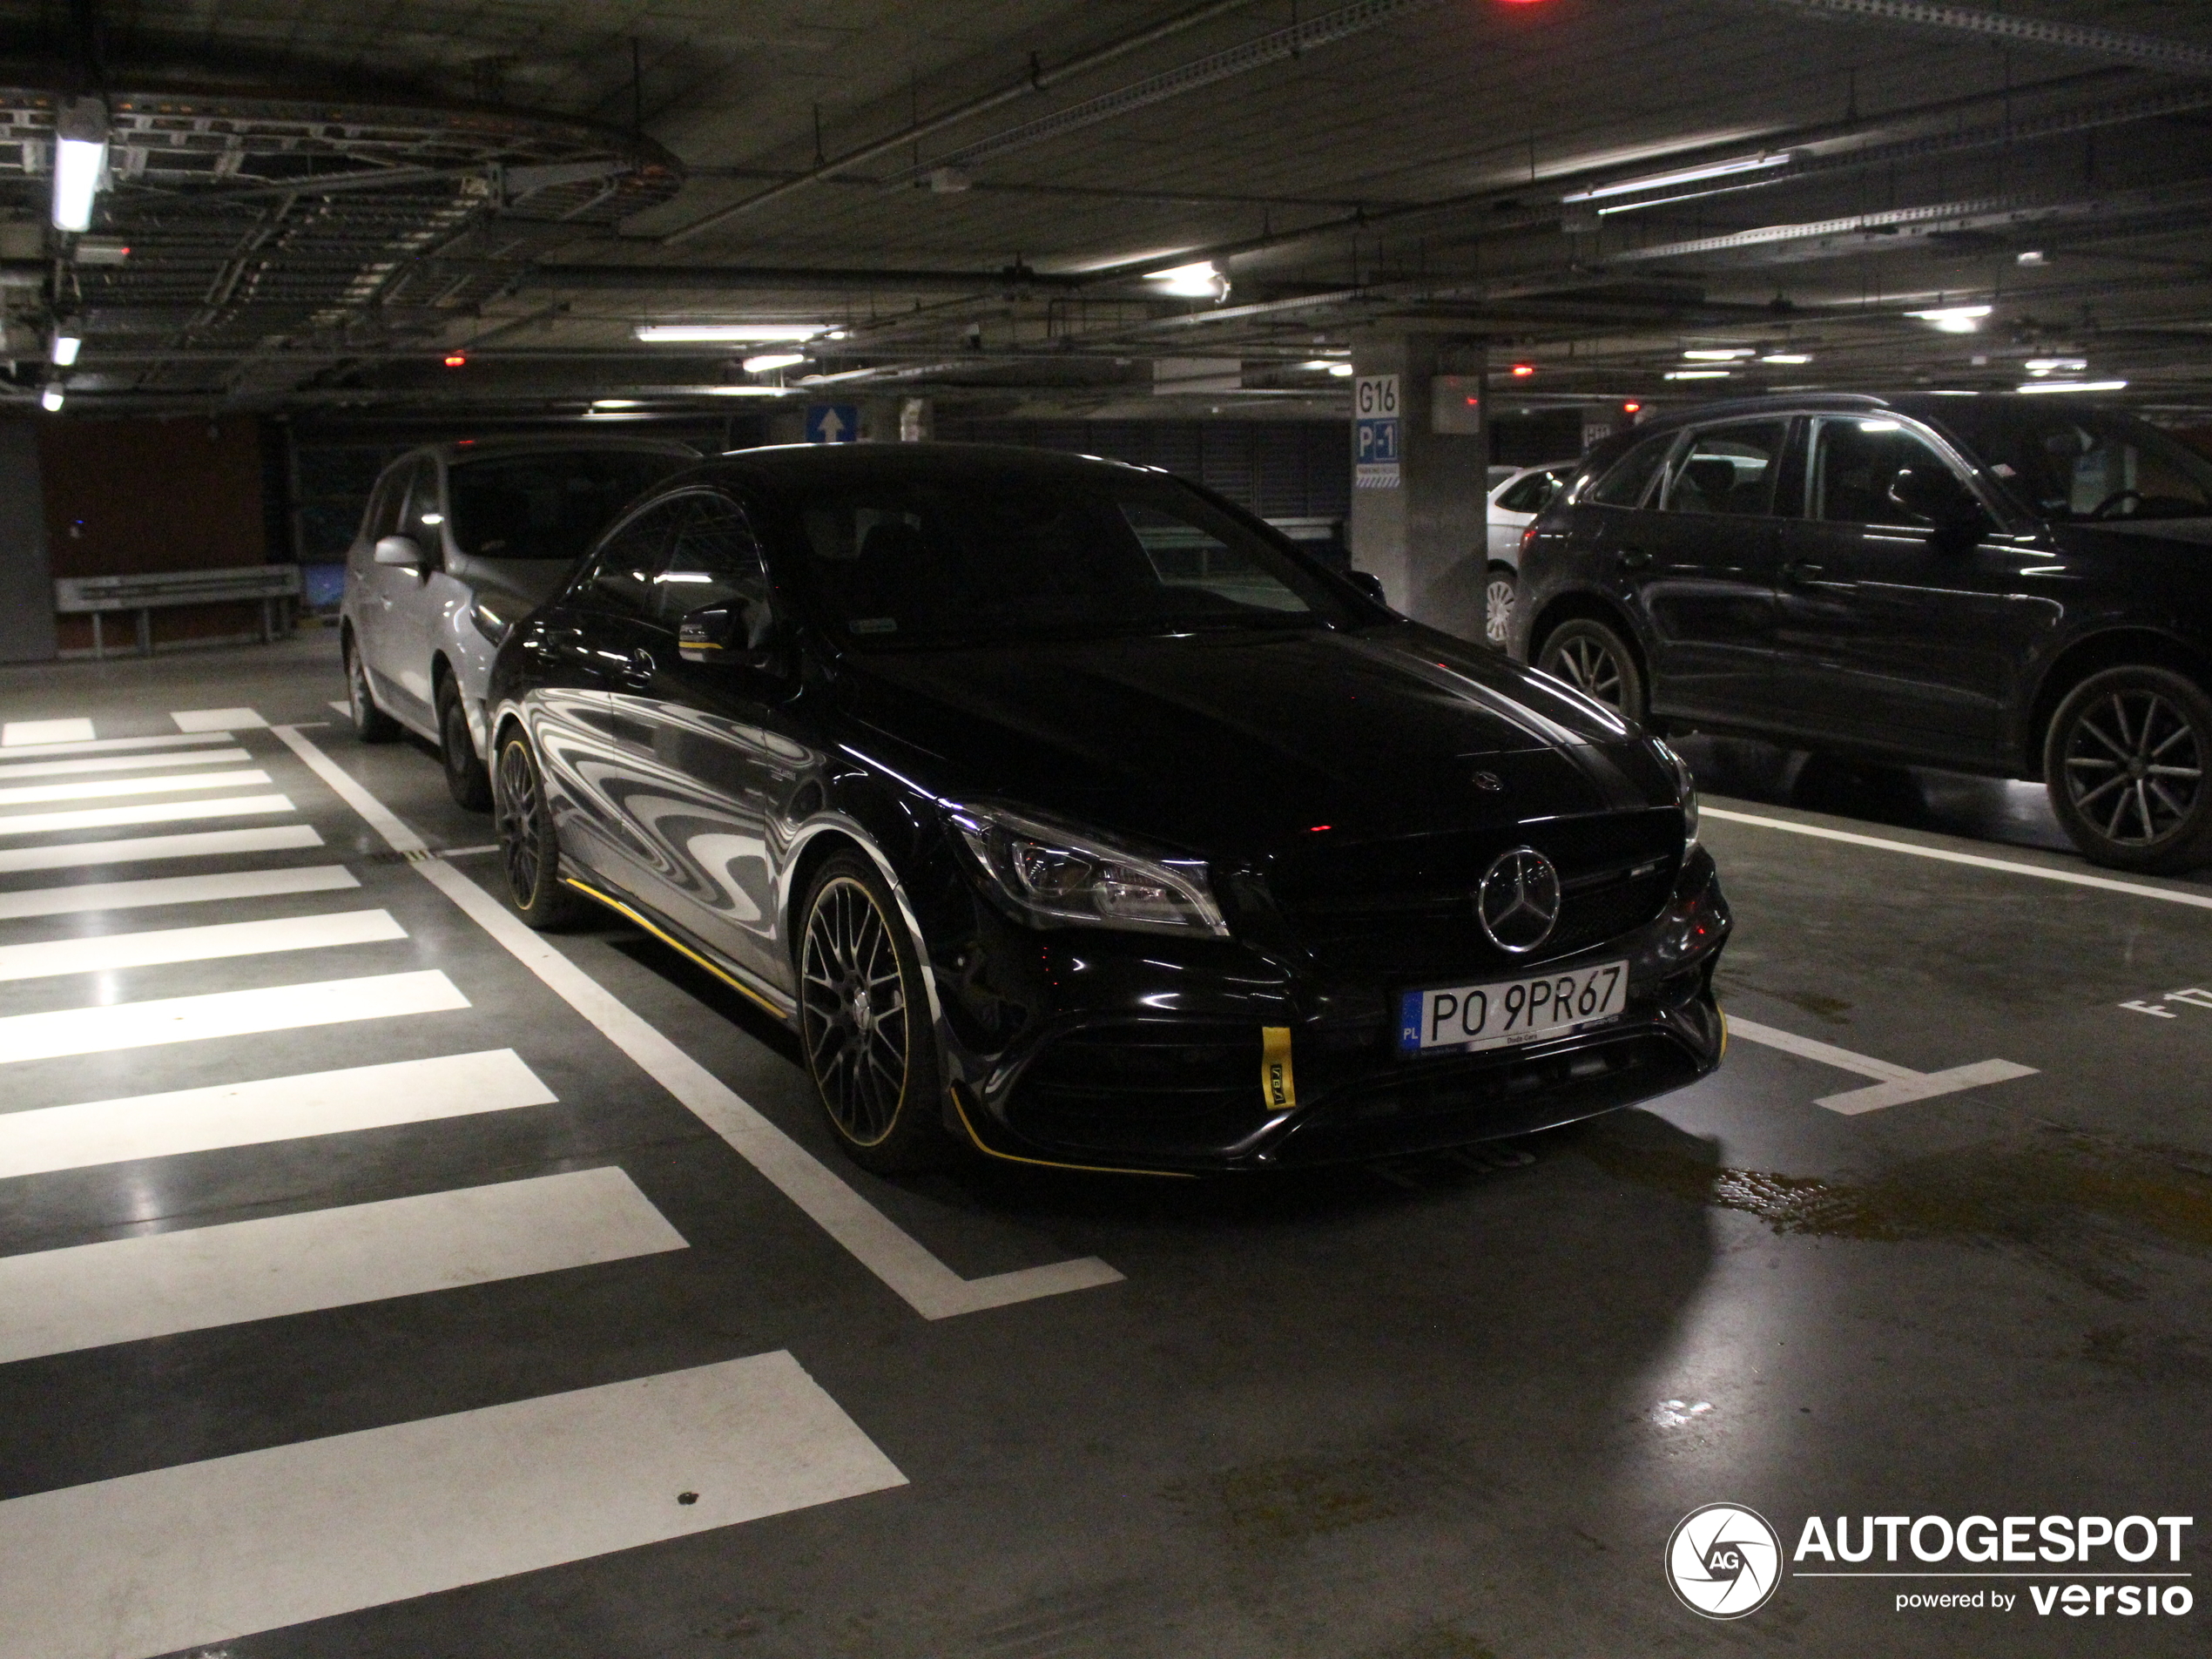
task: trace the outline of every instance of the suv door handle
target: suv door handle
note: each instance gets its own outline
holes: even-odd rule
[[[616,677],[622,684],[632,689],[642,691],[650,688],[656,672],[656,665],[651,654],[641,647],[632,651],[623,666],[616,671]]]
[[[1618,561],[1620,568],[1625,570],[1640,570],[1649,568],[1652,563],[1652,556],[1649,551],[1639,550],[1622,550],[1619,555]]]
[[[1817,563],[1795,560],[1785,563],[1780,569],[1784,579],[1793,583],[1810,583],[1819,577],[1824,567]]]

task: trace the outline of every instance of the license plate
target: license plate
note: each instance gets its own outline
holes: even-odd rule
[[[1503,981],[1405,992],[1401,1003],[1401,1051],[1407,1054],[1476,1050],[1513,1045],[1561,1035],[1615,1019],[1624,1008],[1629,966],[1623,959],[1591,967]]]

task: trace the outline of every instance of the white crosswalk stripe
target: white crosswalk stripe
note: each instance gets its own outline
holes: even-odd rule
[[[179,749],[230,741],[226,732],[199,734],[165,734],[101,739],[94,738],[8,745],[0,752],[10,760],[165,749]]]
[[[357,888],[359,880],[342,866],[328,865],[98,883],[84,883],[0,892],[0,921]]]
[[[269,774],[260,769],[240,769],[226,772],[118,779],[99,779],[0,787],[0,808],[35,803],[264,785],[270,783]]]
[[[128,863],[227,856],[235,854],[321,846],[324,840],[312,826],[297,824],[240,830],[200,832],[84,842],[71,842],[0,850],[0,873],[37,870],[92,869]]]
[[[198,750],[105,756],[0,765],[0,782],[38,777],[74,776],[174,766],[246,761],[250,757],[246,750],[233,746]]]
[[[225,732],[266,728],[267,722],[253,708],[233,707],[228,708],[172,711],[169,717],[181,732],[188,733]]]
[[[90,718],[76,718],[28,721],[17,721],[0,724],[0,747],[10,748],[60,742],[89,740],[94,738],[94,729]]]
[[[0,945],[0,981],[394,941],[406,937],[405,931],[388,912],[379,909]]]
[[[424,970],[20,1015],[0,1018],[0,1063],[4,1063],[450,1010],[470,1005],[442,970]]]
[[[15,836],[87,828],[118,827],[135,824],[186,821],[196,819],[286,813],[296,810],[289,799],[282,794],[266,794],[202,801],[149,803],[127,806],[0,816],[0,836]]]

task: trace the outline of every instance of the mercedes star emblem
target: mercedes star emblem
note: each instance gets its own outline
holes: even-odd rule
[[[1485,871],[1474,895],[1476,914],[1487,937],[1501,949],[1518,955],[1535,949],[1550,936],[1561,909],[1561,890],[1557,869],[1548,857],[1532,847],[1521,846],[1500,855]]]

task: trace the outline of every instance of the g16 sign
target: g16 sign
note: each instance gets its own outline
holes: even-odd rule
[[[1355,381],[1354,459],[1356,488],[1400,488],[1401,432],[1399,378],[1397,374],[1359,375]]]

